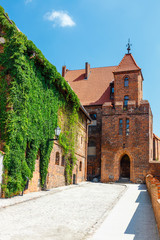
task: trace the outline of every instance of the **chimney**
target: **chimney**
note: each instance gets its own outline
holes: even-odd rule
[[[85,79],[88,79],[90,74],[90,65],[87,61],[85,64]]]
[[[63,66],[62,69],[62,77],[65,77],[66,73],[66,66]]]

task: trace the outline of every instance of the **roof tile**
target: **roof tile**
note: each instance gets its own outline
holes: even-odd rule
[[[132,55],[133,54],[125,54],[125,55],[118,66],[117,67],[114,72],[130,71],[137,70],[141,70],[136,63]]]
[[[89,105],[102,105],[106,102],[110,102],[111,101],[110,96],[110,83],[114,80],[114,76],[113,73],[125,71],[141,70],[137,65],[132,55],[130,54],[125,54],[125,55],[122,60],[118,66],[105,67],[95,68],[90,68],[90,73],[88,79],[85,79],[85,69],[79,70],[67,70],[65,77],[66,81],[67,81],[78,96],[82,105],[86,106]]]
[[[68,81],[70,85],[75,92],[78,96],[82,105],[101,105],[105,102],[111,101],[110,100],[110,82],[112,82],[114,77],[113,74],[114,69],[115,71],[115,67],[103,67],[99,68],[90,68],[90,74],[88,79],[85,79],[85,69],[81,70],[68,70],[65,76],[66,81]]]

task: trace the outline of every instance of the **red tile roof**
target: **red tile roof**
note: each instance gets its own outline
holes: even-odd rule
[[[68,81],[70,85],[75,92],[78,96],[82,105],[86,106],[89,105],[103,105],[105,101],[106,102],[110,102],[110,83],[114,80],[114,76],[113,73],[124,71],[139,70],[140,70],[131,54],[126,54],[118,66],[107,67],[95,68],[90,68],[90,73],[88,79],[85,79],[85,69],[81,70],[67,70],[65,77],[66,81]]]
[[[65,76],[66,81],[68,81],[70,85],[75,92],[78,96],[82,105],[101,105],[105,102],[111,101],[110,100],[110,84],[114,79],[113,72],[115,69],[115,67],[103,67],[99,68],[90,68],[90,73],[88,79],[85,79],[85,69],[81,70],[68,70]]]
[[[130,71],[137,70],[141,70],[136,63],[132,55],[133,54],[126,54],[123,58],[120,63],[117,67],[114,72]]]

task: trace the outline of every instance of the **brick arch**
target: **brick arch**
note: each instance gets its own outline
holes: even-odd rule
[[[124,81],[125,79],[126,78],[130,79],[130,76],[127,74],[123,76]]]
[[[132,154],[127,150],[125,149],[121,149],[123,150],[119,150],[116,154],[114,158],[114,166],[117,166],[114,169],[114,174],[116,182],[118,179],[119,181],[120,173],[120,167],[121,159],[122,159],[124,155],[128,155],[128,156],[130,160],[130,180],[133,181],[134,175],[134,163]]]

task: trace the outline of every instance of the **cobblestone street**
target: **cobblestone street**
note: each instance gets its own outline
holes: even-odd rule
[[[84,183],[77,186],[65,187],[60,191],[47,193],[39,198],[4,208],[1,207],[0,212],[1,231],[0,232],[0,240],[66,240],[80,240],[85,239],[91,235],[98,228],[115,204],[125,191],[126,187],[122,185],[114,184],[90,183]],[[11,201],[17,203],[16,199],[24,197],[17,197],[12,199],[4,200],[4,203]]]

